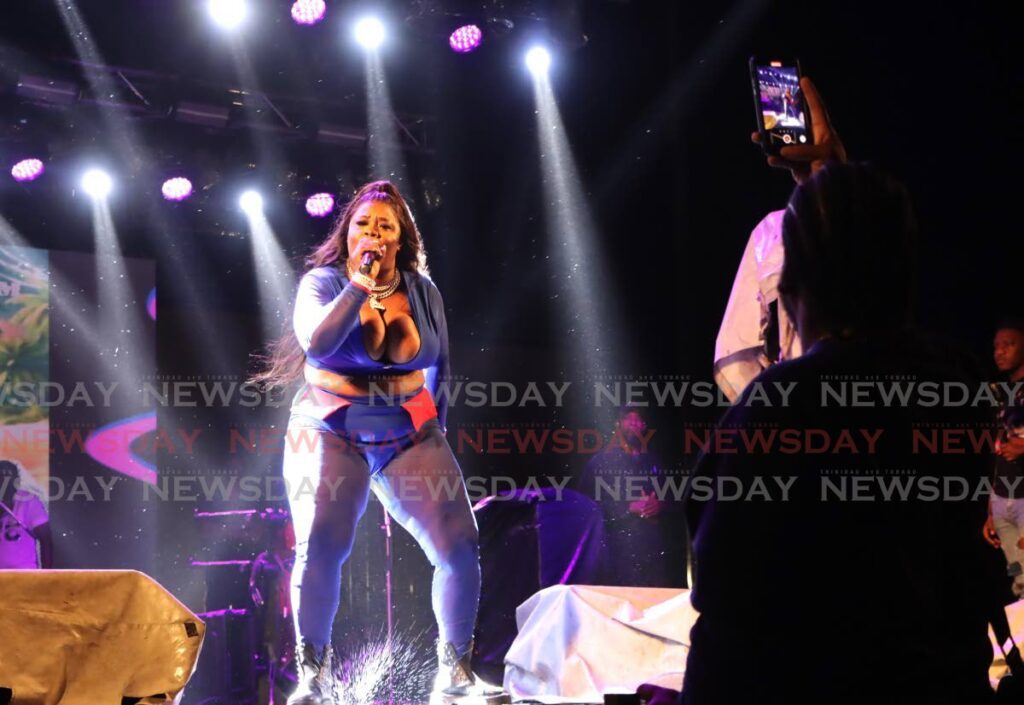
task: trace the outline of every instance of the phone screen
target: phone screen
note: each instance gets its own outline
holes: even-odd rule
[[[781,62],[772,61],[764,64],[754,64],[755,90],[763,137],[766,141],[765,147],[773,152],[784,146],[809,143],[812,139],[799,79],[799,70],[797,66],[785,65]]]

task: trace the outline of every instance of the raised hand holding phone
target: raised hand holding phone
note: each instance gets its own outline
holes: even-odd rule
[[[778,154],[769,154],[767,160],[770,166],[789,170],[797,183],[804,181],[828,161],[846,161],[847,157],[845,147],[832,125],[825,105],[810,78],[803,76],[800,80],[800,85],[809,113],[813,139],[811,144],[785,146],[780,149]],[[752,133],[752,141],[761,145],[762,139],[760,131]]]

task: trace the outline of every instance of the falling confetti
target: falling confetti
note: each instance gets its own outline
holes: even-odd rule
[[[350,649],[339,648],[336,652],[335,678],[339,705],[370,705],[374,703],[416,704],[428,702],[437,666],[436,660],[431,655],[433,650],[426,647],[427,640],[422,632],[417,635],[396,633],[389,655],[386,634]]]

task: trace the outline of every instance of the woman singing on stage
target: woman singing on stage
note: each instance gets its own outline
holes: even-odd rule
[[[294,334],[276,342],[268,369],[256,379],[280,385],[303,376],[305,382],[293,401],[284,456],[284,476],[288,485],[297,546],[292,588],[300,682],[288,705],[325,705],[333,703],[331,629],[340,601],[341,568],[351,550],[356,530],[372,489],[391,516],[413,535],[433,566],[432,605],[439,628],[439,672],[434,692],[449,695],[466,694],[475,682],[469,663],[480,590],[478,532],[459,466],[445,438],[446,398],[438,393],[449,374],[448,337],[442,296],[426,272],[424,248],[409,207],[394,185],[382,180],[361,187],[330,234],[306,261],[310,267],[299,284],[294,313]],[[436,479],[440,488],[459,488],[453,493],[423,491],[423,479]],[[316,487],[316,493],[295,491],[302,485]],[[419,483],[404,483],[411,476]]]

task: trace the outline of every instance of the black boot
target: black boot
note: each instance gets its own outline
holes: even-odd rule
[[[330,645],[326,646],[318,653],[314,645],[304,641],[296,649],[296,661],[298,680],[298,685],[295,691],[287,700],[287,705],[336,705],[335,684],[332,670],[333,653]]]

